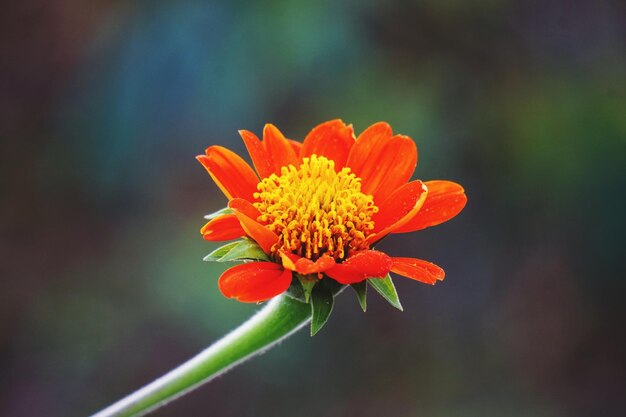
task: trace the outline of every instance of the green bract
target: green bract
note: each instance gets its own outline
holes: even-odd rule
[[[240,261],[250,260],[259,261],[265,261],[269,263],[270,259],[254,241],[248,238],[243,238],[241,239],[227,244],[215,250],[205,257],[203,261],[215,261],[219,262]]]
[[[208,220],[211,220],[220,216],[228,214],[232,214],[234,213],[230,208],[226,207],[225,207],[213,213],[205,215],[204,218]]]

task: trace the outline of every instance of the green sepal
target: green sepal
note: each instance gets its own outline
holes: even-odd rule
[[[305,304],[305,297],[303,289],[301,284],[294,274],[292,277],[292,281],[290,286],[284,294],[289,297],[297,300]]]
[[[360,281],[362,282],[355,283],[350,285],[355,292],[359,303],[364,313],[366,311],[367,305],[367,285],[366,281]]]
[[[205,257],[204,261],[228,262],[233,261],[251,260],[258,261],[271,261],[258,244],[252,240],[244,237],[243,239],[229,243],[215,250]]]
[[[230,208],[226,207],[225,207],[213,213],[205,215],[204,218],[208,220],[211,220],[217,217],[228,214],[232,214],[234,213]]]
[[[372,278],[366,279],[369,283],[382,297],[394,307],[403,312],[403,308],[399,300],[398,295],[392,280],[389,274],[383,278]]]
[[[218,261],[236,246],[240,244],[242,240],[236,240],[238,241],[231,242],[216,249],[203,258],[204,261]]]
[[[271,261],[269,257],[257,243],[251,239],[247,238],[243,238],[238,245],[234,247],[219,260],[219,262],[238,261],[244,260],[267,261],[267,262]]]
[[[297,277],[301,285],[303,292],[305,303],[309,303],[310,298],[313,290],[318,281],[316,274],[310,275],[304,275],[296,274]]]
[[[333,308],[333,293],[320,286],[318,286],[311,292],[311,308],[312,312],[311,329],[311,336],[314,336],[327,322]]]

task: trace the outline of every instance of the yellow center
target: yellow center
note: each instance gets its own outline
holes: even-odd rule
[[[259,182],[255,196],[260,201],[253,204],[261,213],[258,221],[266,225],[281,238],[272,249],[274,253],[281,249],[314,260],[326,253],[338,260],[344,259],[351,250],[360,250],[369,248],[366,238],[371,234],[374,226],[371,216],[379,210],[374,204],[372,196],[361,193],[361,179],[357,177],[347,167],[336,173],[333,161],[321,156],[313,155],[309,158],[305,158],[298,169],[292,165],[282,168],[280,176],[273,174]]]

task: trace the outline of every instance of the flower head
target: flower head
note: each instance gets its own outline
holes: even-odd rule
[[[448,181],[409,181],[417,164],[417,150],[412,138],[393,134],[390,126],[383,122],[372,125],[355,138],[351,125],[346,125],[340,120],[333,120],[315,127],[301,143],[287,139],[274,125],[265,125],[262,141],[250,131],[240,131],[256,171],[238,155],[220,146],[210,146],[205,154],[197,157],[229,200],[228,208],[211,217],[201,231],[206,240],[220,241],[244,238],[245,248],[256,247],[256,255],[229,255],[228,260],[244,259],[255,260],[228,269],[219,279],[219,288],[225,296],[247,302],[264,301],[288,290],[296,277],[308,294],[317,283],[357,284],[367,279],[384,279],[391,272],[419,281],[432,284],[444,278],[444,271],[432,263],[415,258],[393,257],[374,249],[375,244],[390,234],[411,232],[442,223],[457,215],[467,202],[462,186]],[[234,250],[238,245],[230,244],[217,250],[221,256]]]

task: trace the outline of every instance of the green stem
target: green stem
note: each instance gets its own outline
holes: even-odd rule
[[[301,328],[311,319],[311,310],[310,306],[287,296],[282,295],[269,302],[265,307],[243,324],[185,363],[144,387],[97,413],[91,417],[105,417],[138,416],[143,415],[163,405],[209,381],[249,358],[261,353],[275,345]]]

